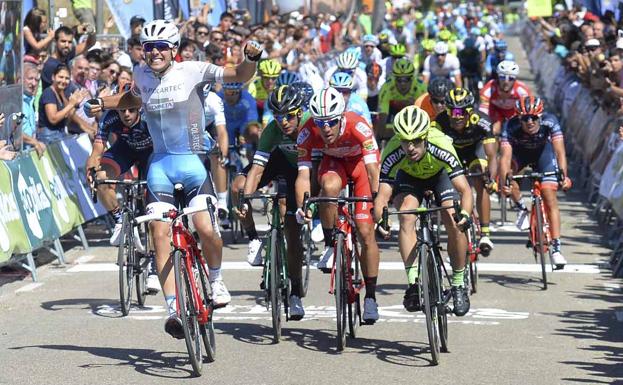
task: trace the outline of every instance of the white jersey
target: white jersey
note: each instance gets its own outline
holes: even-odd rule
[[[220,96],[214,92],[210,91],[207,96],[204,103],[205,113],[205,127],[208,127],[213,124],[217,126],[226,124],[223,101]]]
[[[460,62],[458,58],[454,55],[448,53],[443,64],[444,65],[440,65],[435,55],[429,55],[425,60],[423,68],[422,74],[429,77],[429,81],[437,77],[441,77],[452,78],[457,75],[460,75]]]
[[[141,97],[146,121],[153,141],[154,154],[184,154],[201,153],[207,150],[204,136],[205,120],[204,101],[206,97],[204,90],[205,84],[223,81],[223,68],[209,63],[190,61],[184,62],[173,62],[172,67],[161,77],[156,76],[149,66],[144,64],[135,67],[134,76],[133,94]]]
[[[352,74],[353,78],[353,92],[357,93],[365,100],[367,97],[367,76],[364,70],[358,67],[357,67]],[[338,71],[338,66],[334,65],[329,68],[325,74],[325,82],[326,86],[329,86],[330,79],[334,73]]]

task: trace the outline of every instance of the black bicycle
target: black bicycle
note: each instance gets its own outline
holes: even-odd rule
[[[119,289],[121,310],[124,317],[129,314],[134,282],[136,286],[137,304],[144,307],[146,295],[150,294],[146,287],[149,265],[154,256],[149,252],[149,236],[148,225],[144,223],[137,226],[133,225],[134,218],[144,213],[144,200],[146,181],[138,180],[97,179],[95,167],[89,170],[93,182],[91,197],[95,204],[97,200],[97,186],[102,185],[123,186],[123,198],[121,202],[122,222],[117,259],[117,263],[119,270]],[[137,250],[137,244],[141,244],[144,250]],[[138,241],[134,238],[138,236]]]
[[[416,249],[417,247],[419,298],[419,303],[423,305],[422,309],[426,317],[426,324],[433,365],[438,365],[440,357],[440,352],[448,352],[448,329],[447,314],[451,312],[448,306],[451,295],[450,289],[451,285],[451,279],[443,262],[438,231],[434,227],[436,221],[432,215],[439,211],[454,208],[456,214],[460,211],[460,204],[455,200],[453,207],[432,207],[433,202],[432,195],[424,198],[420,207],[416,209],[390,212],[386,206],[383,210],[383,217],[382,222],[386,232],[389,232],[388,215],[416,215],[419,219],[419,225],[416,230],[417,236]],[[445,275],[446,280],[442,279]]]

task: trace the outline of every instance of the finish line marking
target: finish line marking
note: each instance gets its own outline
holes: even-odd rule
[[[477,263],[479,272],[528,272],[532,273],[541,271],[541,264],[535,264],[492,263],[481,263]],[[114,263],[87,263],[73,266],[66,271],[70,273],[93,272],[118,272],[118,266]],[[585,274],[599,274],[601,270],[598,264],[567,264],[563,270],[556,270],[556,274],[564,273]],[[246,262],[223,262],[222,267],[223,270],[255,271],[260,271],[262,266],[251,266]],[[389,271],[393,270],[398,271],[404,270],[404,266],[402,262],[381,262],[379,269]],[[552,272],[551,264],[546,264],[546,271]],[[315,266],[311,266],[315,269]]]

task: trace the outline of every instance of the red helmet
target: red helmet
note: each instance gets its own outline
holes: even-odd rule
[[[515,108],[518,115],[535,115],[540,116],[543,112],[544,107],[542,99],[538,97],[532,96],[528,96],[518,100],[516,103]]]
[[[366,73],[367,75],[372,77],[377,78],[381,76],[382,69],[380,65],[374,62],[370,62],[366,67]]]

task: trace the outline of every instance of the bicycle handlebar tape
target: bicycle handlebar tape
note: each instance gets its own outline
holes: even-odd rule
[[[388,216],[389,216],[388,207],[384,207],[383,209],[382,220],[382,225],[385,231],[389,231],[389,227]]]
[[[460,219],[459,213],[462,212],[461,207],[458,200],[454,199],[453,202],[453,207],[454,211],[453,218],[456,223],[457,223],[461,220]]]
[[[95,177],[96,179],[96,171],[95,167],[91,167],[88,171],[91,177],[93,186],[94,188],[92,189],[91,190],[91,197],[94,204],[98,203],[97,192],[95,188],[97,185],[96,184]]]
[[[244,189],[239,189],[238,194],[238,203],[237,207],[239,212],[241,212],[243,208],[245,202],[244,201]]]
[[[303,210],[305,213],[309,209],[308,204],[308,202],[310,195],[309,191],[304,193],[303,206]]]

